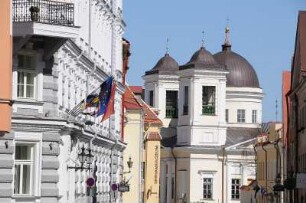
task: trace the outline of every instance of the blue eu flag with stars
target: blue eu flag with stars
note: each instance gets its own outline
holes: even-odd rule
[[[107,80],[102,83],[100,87],[99,100],[99,108],[97,114],[97,116],[103,115],[105,112],[108,104],[110,100],[111,93],[111,89],[113,80],[113,77],[109,77]]]

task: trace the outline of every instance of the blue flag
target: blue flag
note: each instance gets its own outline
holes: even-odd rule
[[[97,116],[103,115],[105,113],[107,105],[108,105],[110,99],[111,93],[111,91],[113,79],[112,77],[109,77],[107,80],[102,83],[100,87],[99,100],[99,108],[97,114]]]

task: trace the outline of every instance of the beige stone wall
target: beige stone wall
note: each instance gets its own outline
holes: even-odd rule
[[[146,159],[145,176],[144,200],[145,203],[158,203],[159,201],[159,186],[160,166],[160,141],[153,141],[147,140],[145,146],[146,147],[145,154]],[[159,128],[153,128],[148,130],[151,132],[153,131],[155,132],[159,132]]]
[[[127,146],[124,152],[123,161],[124,170],[123,174],[123,178],[129,183],[130,187],[130,192],[124,192],[122,196],[123,202],[128,203],[139,202],[141,199],[141,174],[142,153],[142,138],[143,134],[142,133],[143,125],[142,118],[142,114],[140,110],[136,111],[126,111],[126,124],[124,130],[125,135],[124,140],[127,144]],[[130,156],[133,163],[133,165],[128,174],[129,170],[127,163]]]

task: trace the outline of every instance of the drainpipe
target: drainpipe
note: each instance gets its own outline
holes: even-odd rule
[[[279,160],[280,156],[278,142],[279,144],[279,137],[275,143],[274,141],[274,145],[273,143],[275,150],[276,148],[276,176],[278,176],[279,172]],[[279,203],[279,198],[277,195],[276,199],[276,203]],[[280,165],[281,167],[281,164]]]
[[[253,147],[255,156],[255,168],[257,169],[257,159],[258,157],[257,156],[256,143]],[[255,175],[256,181],[258,184],[258,179],[257,174],[258,176],[257,171],[256,169],[255,171]],[[257,203],[257,198],[255,198],[255,203]],[[257,187],[258,185],[257,183]]]
[[[225,152],[225,148],[226,147],[222,146],[222,199],[221,203],[224,203],[224,166]]]
[[[142,167],[143,157],[143,152],[144,146],[143,148],[144,142],[144,117],[145,115],[144,110],[141,110],[141,114],[140,123],[141,125],[140,130],[139,147],[139,161],[138,168],[139,172],[140,172],[142,171]],[[139,186],[139,192],[138,190],[139,195],[138,199],[139,203],[143,202],[142,201],[142,175],[145,172],[143,171],[142,174],[140,174],[138,178]],[[145,169],[144,168],[143,168],[144,171]]]
[[[174,147],[171,147],[171,152],[174,159],[175,165],[174,176],[175,174],[174,185],[174,202],[176,203],[177,201],[176,202],[177,196],[177,190],[176,192],[177,186],[176,188],[177,182],[177,158],[174,153],[173,151]],[[171,192],[170,190],[169,192]]]
[[[282,161],[280,159],[280,155],[279,148],[278,143],[279,145],[279,140],[278,138],[276,142],[274,142],[274,147],[276,151],[276,176],[279,172],[279,168],[281,167],[281,162],[280,163],[279,160]]]
[[[116,146],[118,143],[118,139],[116,138],[115,142],[111,148],[111,152],[110,157],[111,161],[110,166],[111,164],[110,170],[110,174],[111,186],[113,183],[113,151]],[[111,192],[112,193],[111,188],[110,193],[110,197],[112,203],[112,196]],[[116,199],[115,196],[114,194],[114,199]]]
[[[267,151],[264,147],[265,144],[264,144],[262,145],[261,145],[263,150],[265,153],[265,186],[266,192],[268,190],[267,183],[268,174],[267,159]]]
[[[299,154],[298,147],[299,140],[298,123],[299,114],[298,109],[298,103],[297,96],[295,93],[294,101],[297,103],[294,105],[295,117],[295,144],[294,142],[295,148],[295,173],[297,174],[299,172],[298,155]],[[297,188],[295,188],[294,191],[294,198],[295,202],[298,202],[299,192]]]

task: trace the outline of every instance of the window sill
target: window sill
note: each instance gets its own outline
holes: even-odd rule
[[[35,200],[39,198],[41,197],[30,195],[23,195],[19,194],[21,195],[17,194],[14,194],[13,197],[13,199],[18,199],[31,200]]]
[[[218,116],[215,114],[202,114],[202,116]]]
[[[202,199],[199,201],[216,201],[213,199]]]
[[[19,98],[18,98],[14,100],[14,104],[21,104],[34,105],[32,104],[37,105],[43,105],[44,103],[44,102],[33,99]]]

